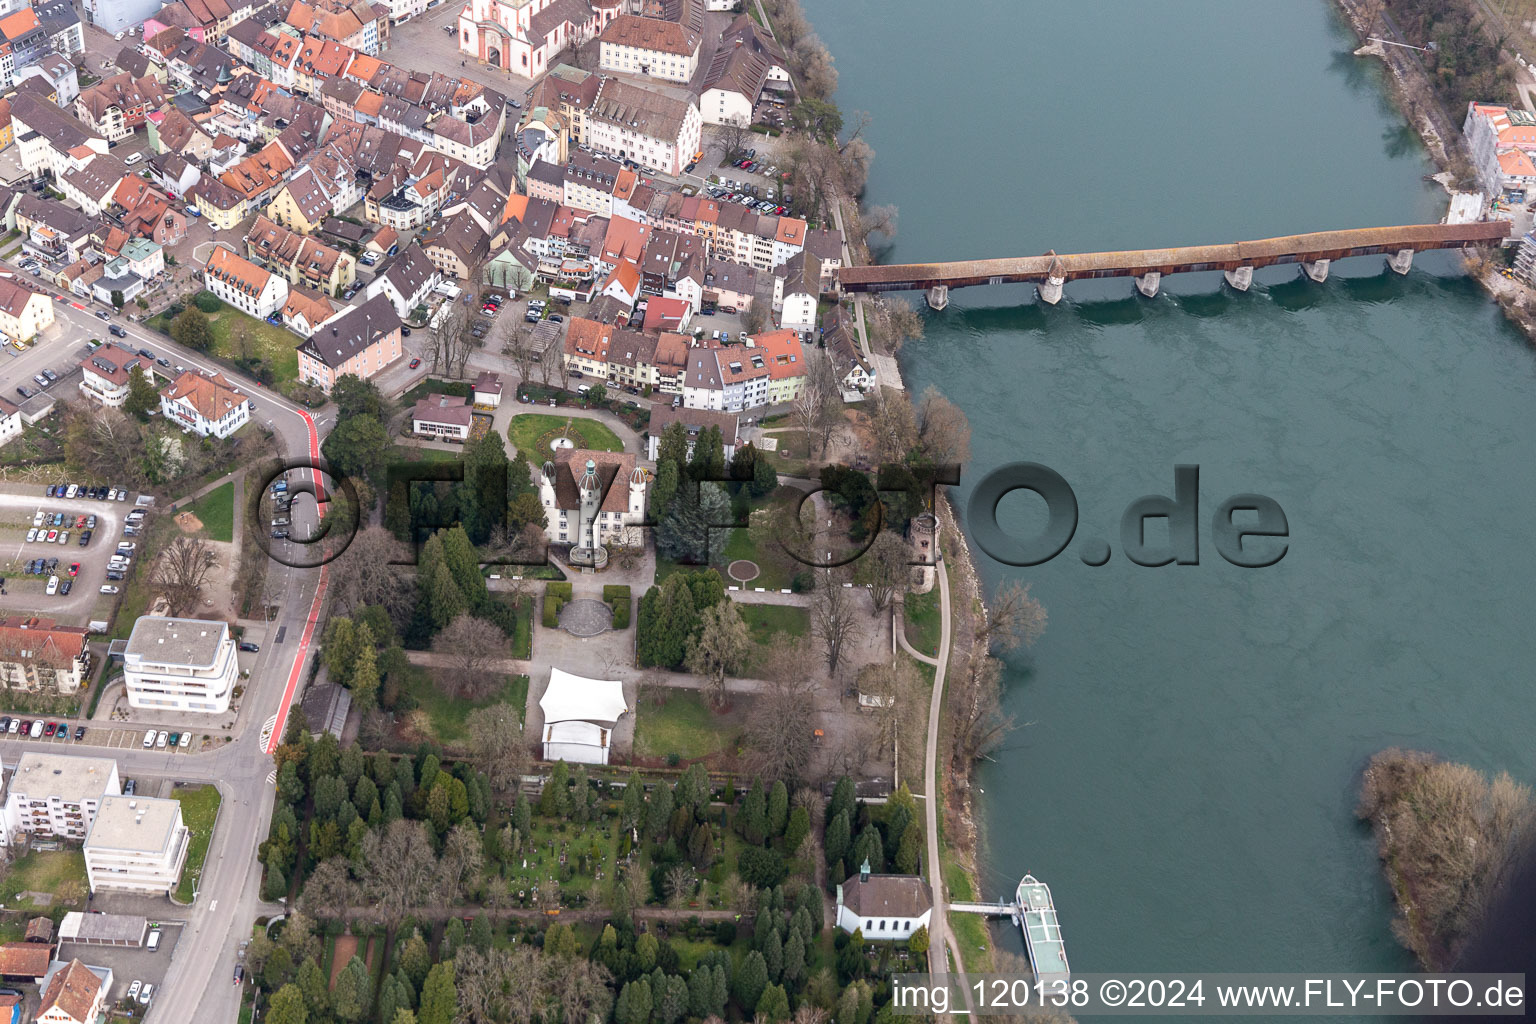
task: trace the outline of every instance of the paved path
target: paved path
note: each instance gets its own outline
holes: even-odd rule
[[[936,574],[940,590],[941,638],[930,705],[925,758],[925,826],[927,846],[927,873],[935,904],[930,920],[930,971],[940,983],[949,974],[949,958],[952,952],[947,916],[948,896],[944,886],[939,849],[938,811],[941,794],[938,779],[938,745],[940,718],[942,712],[946,670],[951,650],[952,617],[946,568],[941,551]],[[957,970],[963,975],[963,967],[957,951],[953,951]]]

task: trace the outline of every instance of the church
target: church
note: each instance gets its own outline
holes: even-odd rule
[[[560,53],[570,47],[579,46],[594,38],[623,10],[622,0],[468,0],[458,19],[458,43],[460,51],[480,61],[529,78],[538,78],[553,64]]]

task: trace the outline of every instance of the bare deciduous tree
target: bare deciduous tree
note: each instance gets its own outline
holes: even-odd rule
[[[875,615],[890,607],[893,596],[906,585],[911,569],[909,562],[912,556],[910,547],[903,538],[889,529],[883,529],[868,548],[857,560],[854,567],[855,581],[867,586]]]
[[[518,374],[520,383],[530,381],[533,367],[539,355],[535,347],[531,330],[525,323],[511,330],[508,335],[503,350],[510,358]]]
[[[812,634],[820,644],[829,673],[835,675],[842,659],[846,645],[858,633],[860,626],[850,589],[843,586],[846,575],[845,571],[834,569],[818,570],[815,593],[811,606]]]
[[[752,642],[749,630],[734,602],[725,600],[704,611],[699,637],[687,653],[687,665],[690,671],[708,677],[710,684],[711,699],[717,706],[725,702],[725,677],[739,670],[751,648]]]
[[[472,711],[467,719],[470,749],[498,801],[509,807],[515,798],[522,777],[528,770],[531,760],[517,708],[505,703],[499,703]]]
[[[385,528],[371,525],[358,532],[344,552],[337,559],[331,576],[333,593],[340,611],[351,612],[364,605],[382,605],[398,625],[408,619],[415,602],[414,582],[408,574],[406,548]]]
[[[444,844],[440,865],[440,891],[444,899],[451,902],[469,894],[466,890],[473,888],[483,865],[483,843],[478,829],[470,823],[461,823],[450,830]]]
[[[447,374],[453,363],[460,337],[469,330],[471,318],[468,305],[456,301],[440,307],[429,326],[429,335],[433,374]]]
[[[397,926],[407,913],[414,909],[427,906],[435,899],[437,880],[437,857],[426,831],[426,824],[418,820],[398,819],[390,822],[383,830],[370,830],[363,839],[364,895],[381,921],[392,927]]]
[[[334,857],[319,863],[305,880],[298,903],[305,913],[314,917],[326,919],[338,919],[345,916],[346,911],[358,903],[360,894],[359,888],[352,878],[349,863],[343,857]]]
[[[678,910],[688,904],[698,884],[692,866],[686,862],[675,864],[667,870],[664,880],[668,906]]]
[[[1002,710],[1000,688],[1002,663],[990,657],[971,658],[965,671],[956,673],[949,701],[955,736],[954,748],[955,766],[962,771],[966,771],[971,763],[987,755],[1014,726],[1013,718]]]
[[[494,690],[500,679],[488,669],[491,663],[505,655],[507,647],[505,635],[493,624],[464,612],[454,619],[433,639],[432,650],[450,659],[456,671],[449,677],[438,676],[440,683],[446,682],[449,690],[458,696],[469,699],[482,699]]]
[[[217,556],[201,537],[184,535],[176,537],[156,561],[152,581],[165,595],[170,604],[173,615],[185,614],[195,608],[203,587],[212,571],[218,564]]]
[[[878,459],[882,464],[898,464],[906,461],[910,454],[918,449],[918,431],[915,413],[907,392],[881,386],[870,393],[869,420]]]
[[[747,721],[743,739],[752,773],[764,778],[777,778],[789,782],[806,779],[813,755],[816,706],[816,680],[820,672],[820,657],[809,639],[780,632],[774,635],[762,662],[768,685],[755,701]]]
[[[861,696],[867,699],[874,713],[879,743],[883,746],[903,741],[909,756],[917,756],[921,737],[923,682],[915,663],[906,655],[897,655],[890,662],[866,665],[859,673],[858,686]]]
[[[963,412],[930,385],[922,395],[917,410],[920,442],[924,451],[932,462],[939,465],[963,463],[969,460],[971,432],[968,421]]]
[[[1031,647],[1045,631],[1048,617],[1046,608],[1030,594],[1030,584],[1014,580],[999,586],[987,608],[986,618],[977,622],[975,638],[981,649],[1002,652],[1011,652],[1022,646]]]
[[[754,300],[741,313],[742,330],[749,335],[758,335],[768,330],[771,326],[770,311],[767,303]]]

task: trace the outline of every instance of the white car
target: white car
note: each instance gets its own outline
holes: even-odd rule
[[[139,995],[138,1000],[141,1005],[147,1005],[150,1001],[156,987],[152,983],[145,985]]]
[[[185,748],[190,746],[191,738],[190,730],[181,733],[179,746]]]
[[[115,488],[110,488],[106,500],[114,501],[117,500],[118,490]]]
[[[136,543],[132,542],[120,542],[117,547],[117,551],[121,553],[134,551],[136,548]]]
[[[51,575],[49,579],[46,590],[46,593],[51,596],[57,593],[60,580],[56,575]]]
[[[154,747],[156,739],[156,731],[152,729],[146,732],[143,742],[144,749],[150,749]]]
[[[44,729],[44,724],[42,720],[35,720],[32,725],[29,734],[30,738],[36,739],[42,736]]]
[[[36,527],[41,527],[45,519],[45,513],[39,511],[34,515],[33,525]]]
[[[20,724],[20,718],[13,718],[7,730],[8,733],[15,734],[19,732]]]
[[[70,534],[70,530],[61,531],[57,539],[57,543],[61,545],[67,544],[69,540]]]
[[[159,731],[156,741],[156,748],[162,748],[166,747],[168,740],[168,731]]]
[[[26,539],[27,542],[35,542],[38,531],[36,527],[29,529]]]
[[[138,980],[134,980],[130,985],[127,992],[128,999],[136,999],[142,987],[142,983]]]
[[[100,589],[100,594],[113,595],[120,593],[120,588],[114,585],[109,584],[107,585],[103,585]]]

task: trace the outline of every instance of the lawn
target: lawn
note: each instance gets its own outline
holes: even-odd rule
[[[521,712],[526,704],[528,681],[526,676],[508,677],[500,689],[489,697],[478,702],[447,695],[433,681],[429,671],[419,666],[411,666],[405,690],[416,702],[418,708],[412,713],[413,723],[418,730],[427,733],[446,746],[462,743],[468,738],[467,717],[475,710],[500,702],[512,704]]]
[[[422,447],[403,444],[395,444],[390,449],[389,462],[396,464],[430,462],[456,462],[460,460],[461,451]]]
[[[752,633],[754,640],[759,644],[766,644],[776,632],[783,631],[795,636],[805,636],[809,633],[810,617],[807,609],[795,606],[738,603],[737,607]]]
[[[637,757],[664,758],[674,754],[685,760],[705,757],[727,747],[731,740],[726,731],[734,732],[734,728],[725,726],[724,720],[709,708],[702,694],[689,690],[673,690],[668,692],[666,703],[660,707],[647,701],[637,710],[635,724],[635,753]]]
[[[202,522],[205,531],[211,540],[221,542],[232,542],[234,527],[234,481],[228,481],[182,509],[191,512]]]
[[[0,902],[11,908],[32,905],[30,899],[23,900],[18,894],[25,892],[57,893],[61,885],[72,879],[79,880],[81,893],[86,892],[87,880],[83,851],[75,850],[32,851],[12,864],[8,874],[0,884]]]
[[[985,918],[977,914],[958,913],[947,916],[954,935],[954,941],[966,971],[973,974],[990,972],[993,968],[992,942]],[[942,873],[952,902],[968,902],[976,899],[969,876],[960,865],[952,860],[947,849],[941,846]]]
[[[198,885],[218,814],[221,798],[217,786],[209,784],[200,786],[177,786],[171,797],[181,803],[183,821],[191,833],[186,860],[175,897],[182,903],[191,903]]]
[[[727,571],[732,561],[740,559],[750,560],[756,564],[759,570],[759,576],[741,585],[745,590],[760,587],[770,590],[788,589],[791,585],[793,575],[784,565],[787,556],[781,551],[763,553],[754,542],[747,528],[739,527],[732,529],[720,557],[719,568],[728,585],[739,582],[728,577]]]
[[[938,587],[934,588],[925,594],[906,594],[904,612],[906,638],[914,649],[926,655],[936,655],[941,637],[942,624],[940,619]]]
[[[508,425],[508,435],[515,447],[535,465],[539,465],[553,454],[547,445],[557,431],[564,432],[569,423],[571,438],[578,448],[602,451],[623,452],[623,444],[615,433],[601,422],[575,415],[565,416],[534,413],[525,413],[513,416]]]
[[[803,430],[767,430],[765,434],[776,439],[778,443],[776,450],[768,453],[772,465],[778,474],[800,477],[808,476],[809,468],[808,464],[807,435]]]
[[[223,303],[218,312],[208,314],[212,341],[208,354],[232,364],[237,364],[237,355],[231,345],[230,335],[235,323],[245,323],[253,340],[253,350],[270,368],[275,382],[281,389],[298,381],[297,347],[301,340],[286,328],[251,317]],[[145,321],[147,327],[169,334],[170,324],[162,313]]]

